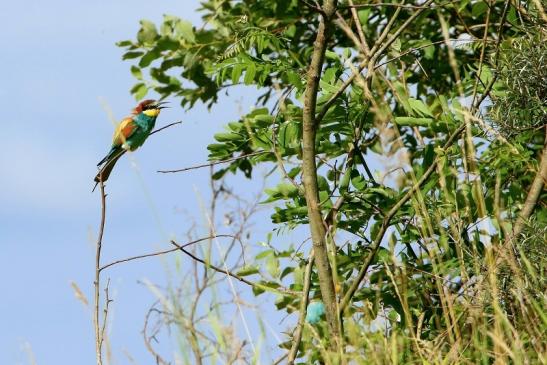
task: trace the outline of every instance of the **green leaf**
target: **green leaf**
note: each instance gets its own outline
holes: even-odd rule
[[[474,17],[478,17],[487,11],[488,7],[488,4],[485,2],[487,1],[480,1],[473,4],[472,9],[472,14]]]
[[[155,25],[153,22],[146,20],[140,20],[141,27],[137,35],[137,39],[139,43],[146,45],[151,45],[155,41],[158,36],[158,33]]]
[[[181,21],[177,22],[175,28],[176,32],[186,40],[191,43],[195,43],[195,35],[194,33],[192,24],[188,21],[180,20]]]
[[[352,170],[351,175],[351,182],[354,187],[358,190],[363,190],[367,185],[368,184],[366,179],[356,170]]]
[[[128,40],[124,40],[126,41],[122,41],[116,42],[116,46],[121,47],[127,47],[132,45],[132,41]]]
[[[139,80],[142,80],[143,78],[142,72],[140,68],[134,65],[132,66],[131,67],[131,72],[134,77]]]
[[[420,100],[412,98],[409,98],[408,100],[411,107],[414,111],[421,115],[433,117],[433,115],[427,106]]]
[[[237,141],[243,139],[243,138],[241,135],[233,133],[218,133],[214,135],[215,140],[219,141],[220,142],[224,142]]]
[[[253,121],[256,123],[257,127],[264,128],[271,126],[271,125],[274,121],[274,117],[268,114],[260,114],[253,117]]]
[[[270,249],[262,252],[255,256],[255,260],[259,260],[265,258],[274,254],[274,250]]]
[[[132,87],[131,92],[134,96],[136,100],[140,100],[144,98],[144,97],[147,93],[148,90],[145,84],[143,83],[139,83],[135,85]]]
[[[256,74],[256,67],[254,63],[252,62],[251,62],[246,65],[246,67],[244,80],[244,84],[246,85],[250,85],[254,82],[254,78]]]
[[[304,85],[301,78],[299,74],[293,71],[289,71],[287,74],[287,76],[289,83],[296,87],[298,88],[296,89],[301,89],[305,86]]]
[[[278,276],[280,272],[280,267],[279,260],[277,257],[273,256],[268,256],[266,260],[266,269],[269,274],[274,278]]]
[[[359,10],[358,13],[358,17],[360,21],[360,22],[363,26],[363,28],[366,28],[366,24],[368,24],[368,20],[371,12],[371,8],[364,8],[366,9]]]
[[[340,181],[339,188],[339,190],[343,192],[348,190],[349,184],[349,183],[351,175],[351,170],[347,171],[346,171],[344,175]]]
[[[430,126],[434,119],[430,118],[425,118],[405,117],[395,117],[395,121],[398,125],[403,126],[421,126],[425,127]]]
[[[336,61],[340,60],[339,59],[339,57],[337,53],[330,50],[326,50],[325,55],[326,59]]]
[[[237,64],[233,66],[231,76],[231,80],[233,84],[237,84],[238,83],[242,73],[243,69],[243,65],[241,64]]]
[[[248,276],[253,275],[259,273],[259,266],[257,265],[247,265],[238,270],[236,273],[239,276]]]
[[[391,261],[391,255],[390,251],[382,247],[380,247],[377,252],[377,262],[386,263],[390,263]]]
[[[143,55],[144,53],[145,52],[137,51],[129,51],[131,52],[127,52],[122,56],[122,60],[125,60],[137,58]]]
[[[143,68],[147,67],[155,60],[161,56],[160,52],[155,49],[153,49],[145,54],[141,59],[139,63],[139,67]]]
[[[286,276],[291,273],[295,270],[295,268],[291,266],[286,266],[288,267],[285,267],[279,277],[280,281],[281,280]]]
[[[300,127],[296,123],[290,122],[285,124],[280,128],[279,135],[279,143],[281,147],[286,148],[293,148],[299,146],[300,142],[299,139]]]

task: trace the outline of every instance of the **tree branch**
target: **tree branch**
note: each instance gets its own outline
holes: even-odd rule
[[[341,9],[355,9],[375,7],[393,7],[405,9],[434,9],[443,7],[447,5],[451,4],[451,2],[447,2],[443,4],[432,4],[431,6],[421,5],[402,4],[390,3],[381,3],[365,4],[361,4],[342,6],[338,7]]]
[[[304,283],[301,302],[298,322],[292,339],[293,343],[288,356],[287,365],[293,365],[298,353],[298,349],[300,345],[307,311],[307,307],[309,302],[309,294],[311,283],[311,276],[314,260],[314,251],[312,251],[309,256],[304,275]]]
[[[157,173],[174,173],[183,172],[191,170],[214,166],[220,164],[231,162],[242,159],[258,155],[272,152],[268,151],[258,151],[252,153],[246,154],[239,156],[223,160],[210,162],[211,163],[206,163],[175,170],[158,170]]]
[[[150,135],[152,135],[170,127],[175,125],[182,124],[182,121],[178,121],[166,125],[151,132]]]
[[[167,250],[155,252],[147,254],[139,255],[115,261],[100,267],[99,271],[101,271],[115,265],[135,260],[150,257],[157,256],[173,252],[181,250],[179,248],[175,248]],[[208,240],[215,238],[227,237],[236,239],[236,237],[232,235],[222,234],[220,235],[212,236],[201,238],[187,243],[181,246],[186,247],[203,241]]]
[[[379,42],[376,43],[371,50],[370,57],[367,57],[361,62],[357,68],[358,72],[354,72],[332,96],[323,106],[316,117],[316,121],[319,123],[324,117],[330,108],[334,103],[354,81],[354,80],[365,68],[369,64],[370,60],[376,60],[400,35],[421,13],[427,9],[432,9],[428,6],[435,0],[428,0],[421,6],[425,7],[419,9],[409,17],[393,35],[380,47]]]
[[[340,334],[336,296],[331,268],[329,262],[325,238],[326,234],[320,209],[317,173],[315,141],[319,120],[315,118],[315,113],[317,101],[318,87],[327,46],[328,32],[332,17],[336,10],[337,0],[325,0],[323,6],[325,14],[320,21],[316,37],[312,56],[307,77],[307,85],[304,98],[303,119],[303,149],[302,162],[303,182],[308,212],[309,223],[315,255],[321,293],[323,301],[326,307],[326,314],[329,330],[336,343]]]
[[[265,291],[274,292],[281,294],[299,295],[301,292],[296,292],[285,288],[281,289],[273,288],[250,281],[241,276],[234,273],[228,270],[225,270],[214,265],[196,256],[192,253],[188,251],[182,246],[177,243],[173,240],[169,242],[178,248],[177,249],[181,251],[190,257],[194,260],[217,272],[225,274],[234,278],[245,284],[246,284],[254,288],[260,289]]]

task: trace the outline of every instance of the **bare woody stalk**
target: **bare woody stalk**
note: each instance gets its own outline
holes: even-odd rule
[[[311,276],[314,260],[314,255],[313,250],[309,256],[305,271],[304,278],[304,284],[300,308],[298,323],[293,336],[293,343],[290,350],[288,354],[287,365],[293,365],[295,360],[297,356],[302,337],[309,300],[309,294],[311,283]]]
[[[96,357],[97,365],[102,365],[102,351],[103,335],[104,331],[101,329],[99,312],[100,314],[100,274],[101,270],[100,263],[102,243],[105,223],[106,211],[106,197],[102,178],[99,183],[100,184],[101,200],[101,219],[98,238],[96,246],[95,265],[94,295],[94,307],[93,318],[95,333]]]
[[[329,262],[325,237],[326,233],[321,214],[318,188],[315,143],[318,124],[315,117],[318,89],[327,45],[328,31],[332,18],[336,11],[337,0],[324,0],[322,12],[307,76],[307,85],[304,98],[303,119],[303,153],[302,162],[303,180],[311,235],[312,239],[322,298],[326,308],[326,316],[330,333],[336,343],[340,334],[336,296],[331,268]]]

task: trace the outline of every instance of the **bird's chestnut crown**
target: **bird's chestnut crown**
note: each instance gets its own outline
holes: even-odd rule
[[[150,99],[148,99],[141,102],[134,108],[133,113],[133,114],[137,114],[144,113],[149,116],[157,116],[159,113],[161,109],[165,108],[167,107],[162,105],[166,103],[167,102],[163,102]]]

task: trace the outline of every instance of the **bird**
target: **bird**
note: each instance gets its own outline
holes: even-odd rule
[[[324,304],[320,301],[312,301],[308,306],[305,321],[313,325],[318,323],[321,321],[321,317],[325,314],[325,308]]]
[[[122,155],[128,151],[133,151],[144,144],[154,127],[157,118],[161,110],[168,107],[162,105],[167,103],[165,102],[148,99],[139,103],[132,111],[131,115],[123,119],[117,126],[114,132],[111,148],[107,155],[97,164],[99,171],[94,179],[95,184],[93,191],[102,180],[103,184],[109,177],[115,164]]]

